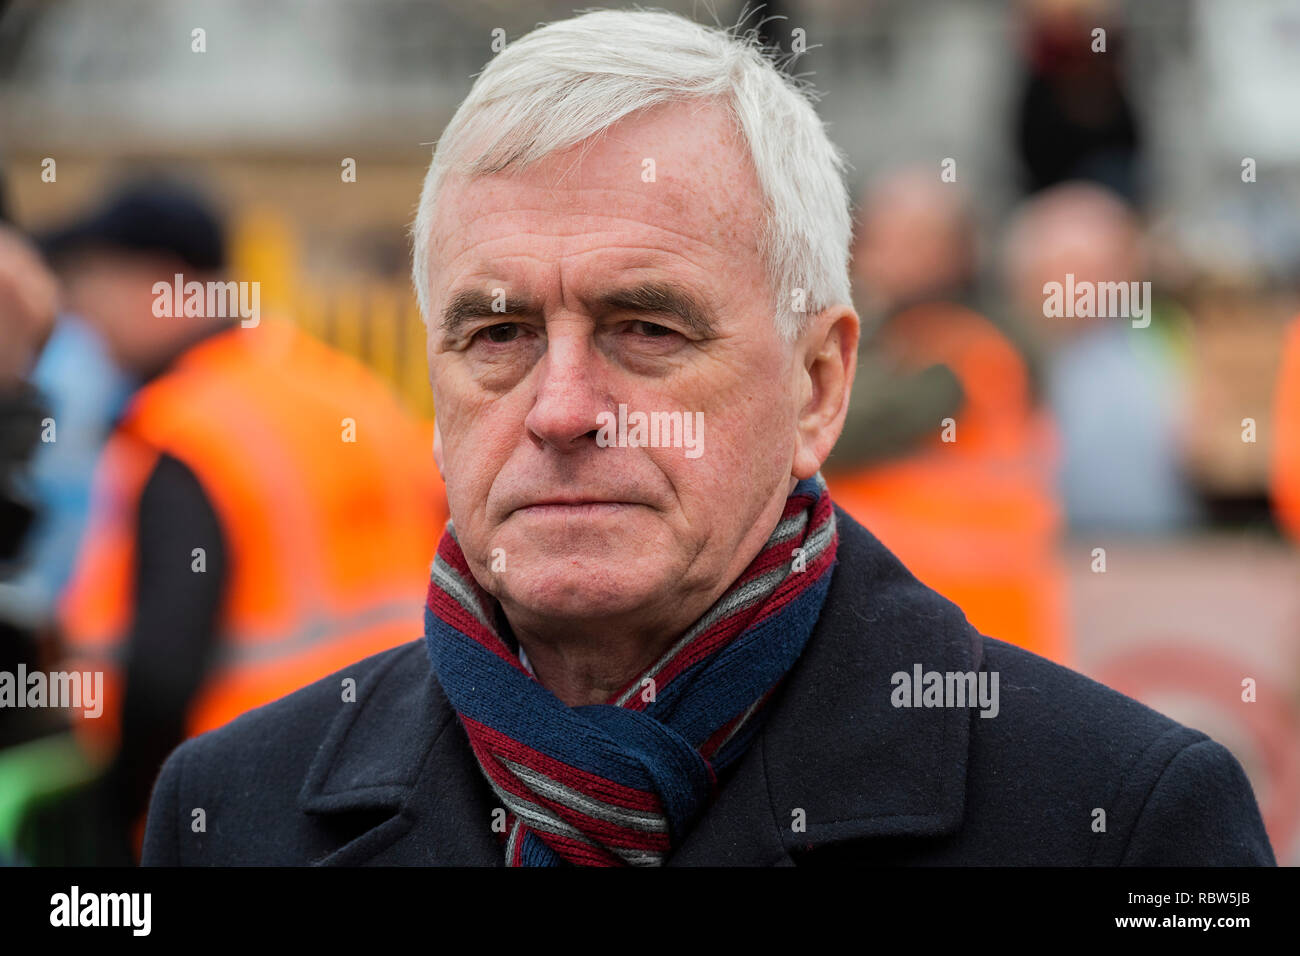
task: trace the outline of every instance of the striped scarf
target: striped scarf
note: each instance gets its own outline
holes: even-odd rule
[[[506,812],[494,827],[503,839],[507,866],[606,865],[661,865],[716,793],[719,776],[741,756],[759,725],[757,715],[801,653],[813,629],[829,587],[837,542],[833,505],[823,479],[818,475],[800,482],[788,498],[781,519],[759,554],[726,593],[657,661],[604,704],[568,707],[534,678],[495,627],[500,607],[474,580],[449,521],[434,562],[425,614],[427,646],[435,673],[467,733],[474,755]]]

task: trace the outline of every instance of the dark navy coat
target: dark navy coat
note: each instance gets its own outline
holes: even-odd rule
[[[763,726],[713,802],[669,860],[669,865],[780,865],[830,863],[877,865],[1274,865],[1274,857],[1250,786],[1239,764],[1223,746],[1106,687],[1019,648],[979,635],[954,605],[919,583],[875,537],[837,508],[840,544],[830,592],[808,646],[768,708]],[[504,850],[491,825],[497,802],[475,761],[462,728],[431,671],[423,639],[369,658],[182,745],[166,761],[153,792],[144,847],[145,865],[503,865]],[[919,663],[924,671],[998,673],[998,713],[984,718],[978,706],[904,707],[895,673],[912,674]],[[345,703],[342,685],[347,676],[356,679],[356,701]]]

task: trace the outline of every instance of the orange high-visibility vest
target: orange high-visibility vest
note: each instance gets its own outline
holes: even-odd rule
[[[833,499],[881,540],[923,582],[960,606],[977,630],[1062,663],[1068,659],[1064,572],[1056,549],[1064,520],[1054,481],[1056,437],[1049,415],[1034,407],[1027,365],[1015,347],[990,321],[971,310],[948,302],[917,306],[895,317],[881,338],[883,346],[902,366],[918,369],[940,362],[953,369],[965,396],[945,439],[943,422],[935,422],[934,435],[914,451],[896,459],[826,476]]]
[[[421,637],[429,567],[447,516],[431,451],[432,428],[413,419],[368,368],[284,323],[265,321],[255,327],[223,331],[195,345],[133,397],[97,468],[94,500],[81,554],[60,606],[66,669],[104,670],[104,713],[77,725],[86,743],[97,750],[114,746],[120,727],[123,642],[133,618],[137,512],[144,485],[160,454],[170,454],[192,470],[216,512],[226,545],[226,576],[219,618],[217,657],[188,713],[188,734],[199,734],[371,654]],[[203,556],[192,554],[191,570],[199,574]]]
[[[1270,486],[1274,511],[1280,527],[1294,540],[1300,542],[1300,316],[1291,322],[1286,333],[1276,381],[1274,407],[1274,436],[1272,446]]]

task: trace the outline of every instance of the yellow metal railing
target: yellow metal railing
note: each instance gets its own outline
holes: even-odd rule
[[[261,308],[265,313],[285,315],[312,335],[366,364],[391,385],[406,406],[415,414],[428,420],[433,417],[432,397],[428,386],[424,328],[410,283],[377,278],[347,279],[326,287],[303,279],[297,240],[285,217],[276,210],[254,209],[236,218],[232,236],[232,266],[238,278],[255,278],[260,284]]]

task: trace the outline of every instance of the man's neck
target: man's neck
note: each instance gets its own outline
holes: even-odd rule
[[[645,671],[670,648],[679,635],[671,632],[668,637],[651,642],[642,635],[624,635],[622,639],[607,632],[598,636],[575,637],[571,633],[560,640],[525,633],[519,635],[519,647],[526,652],[528,663],[538,680],[569,707],[607,703],[612,696]]]

